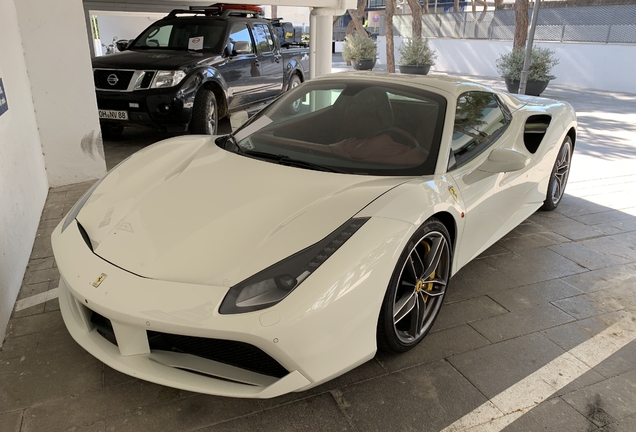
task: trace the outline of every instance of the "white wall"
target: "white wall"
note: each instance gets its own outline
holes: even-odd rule
[[[96,103],[84,13],[81,0],[58,0],[52,1],[30,0],[18,0],[15,4],[25,60],[42,147],[50,186],[57,186],[96,179],[105,173],[105,164]],[[12,0],[3,0],[3,4],[12,3]],[[2,45],[8,45],[3,38]]]
[[[31,90],[22,49],[22,42],[13,0],[0,1],[0,70],[9,110],[0,116],[0,347],[4,338],[6,327],[16,298],[19,291],[26,266],[28,262],[48,188],[44,163],[32,100]]]
[[[636,45],[569,43],[542,43],[536,45],[553,49],[561,62],[553,69],[553,73],[557,78],[551,82],[574,87],[619,92],[636,93],[636,80],[634,72],[636,68]],[[436,71],[478,76],[493,77],[500,76],[494,64],[499,56],[510,51],[512,47],[512,42],[502,41],[447,39],[429,38],[430,46],[437,50],[438,56],[432,71]],[[386,41],[384,37],[378,37],[379,62],[386,64]],[[395,38],[396,65],[400,63],[397,49],[401,43],[402,38]]]
[[[283,18],[284,21],[291,22],[296,25],[302,25],[309,26],[309,19],[310,9],[307,7],[298,7],[278,6],[277,15],[279,18]],[[263,5],[266,17],[271,17],[271,6]]]
[[[134,39],[146,28],[154,22],[162,18],[165,14],[138,14],[120,15],[122,14],[113,15],[98,13],[96,14],[100,36],[101,43],[107,46],[111,44],[115,36],[118,39]],[[102,51],[105,55],[106,49],[102,47]]]

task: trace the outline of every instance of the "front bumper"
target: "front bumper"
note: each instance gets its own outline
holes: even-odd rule
[[[105,261],[89,250],[74,221],[62,234],[59,225],[52,237],[54,252],[60,272],[60,306],[64,321],[72,337],[91,354],[116,370],[151,382],[195,392],[232,397],[267,398],[310,388],[348,371],[375,356],[377,316],[395,261],[414,229],[412,225],[389,219],[373,218],[329,260],[278,305],[261,311],[232,315],[219,315],[218,308],[228,288],[153,280],[129,273]],[[151,349],[149,334],[156,332],[240,342],[256,347],[282,365],[289,373],[277,378],[190,354]],[[94,312],[110,321],[117,345],[107,339],[91,319]],[[95,280],[102,274],[107,275],[99,285]],[[334,259],[339,253],[343,259]]]

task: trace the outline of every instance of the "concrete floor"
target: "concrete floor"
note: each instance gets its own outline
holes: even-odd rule
[[[552,85],[544,95],[571,102],[578,111],[580,127],[567,194],[556,212],[535,214],[456,275],[435,328],[417,348],[402,356],[381,355],[347,374],[317,388],[268,400],[239,400],[195,394],[140,381],[118,373],[90,356],[73,341],[64,327],[54,293],[60,279],[50,248],[49,234],[89,184],[80,184],[51,189],[18,300],[39,295],[50,300],[14,312],[0,356],[0,432],[61,431],[296,431],[439,431],[461,419],[480,417],[474,411],[490,400],[499,407],[508,406],[512,416],[501,426],[491,423],[481,431],[580,431],[626,432],[636,430],[636,342],[631,342],[616,351],[611,338],[635,332],[634,320],[628,319],[636,310],[636,95],[578,90]],[[143,129],[128,130],[123,140],[104,143],[109,168],[128,154],[166,135]],[[562,368],[554,378],[535,379],[555,363],[567,358],[589,364]],[[588,344],[607,334],[601,332],[618,322],[623,323],[623,332],[610,328],[610,342],[589,348]],[[522,400],[536,396],[530,411]]]

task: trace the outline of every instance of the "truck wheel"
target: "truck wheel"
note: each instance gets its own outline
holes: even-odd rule
[[[295,74],[291,76],[290,81],[288,86],[288,90],[290,90],[298,86],[302,83],[300,77],[297,75]]]
[[[123,133],[124,127],[123,125],[117,124],[108,123],[104,123],[100,125],[102,133],[102,137],[106,139],[117,139],[121,137]]]
[[[218,121],[218,107],[215,95],[212,90],[206,89],[200,89],[196,96],[194,101],[192,118],[189,129],[192,134],[214,135],[217,133]]]

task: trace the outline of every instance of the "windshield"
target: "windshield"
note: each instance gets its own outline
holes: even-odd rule
[[[407,86],[356,79],[322,82],[308,82],[288,92],[236,132],[235,137],[241,152],[249,154],[267,153],[330,168],[334,171],[358,174],[381,175],[429,175],[434,173],[441,137],[446,106],[446,99],[438,94]]]
[[[207,19],[203,20],[194,18],[180,18],[166,21],[162,20],[155,23],[145,30],[134,42],[128,49],[157,49],[180,50],[194,50],[211,51],[220,53],[223,47],[224,42],[223,37],[225,33],[225,22],[221,20]]]

